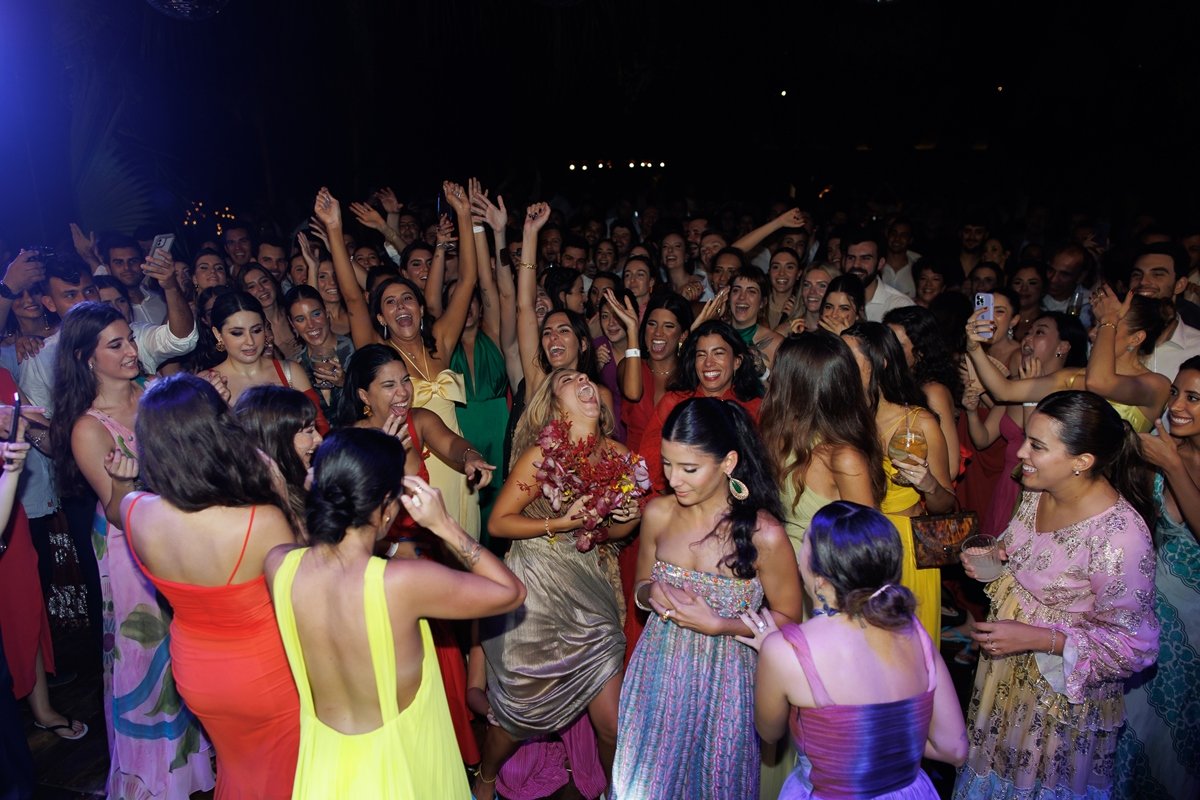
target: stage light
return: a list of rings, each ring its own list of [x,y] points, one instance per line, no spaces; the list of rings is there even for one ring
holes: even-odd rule
[[[569,170],[575,170],[575,164],[570,164],[569,166]]]
[[[781,97],[785,97],[787,96],[787,92],[786,90],[782,90],[780,94]]]

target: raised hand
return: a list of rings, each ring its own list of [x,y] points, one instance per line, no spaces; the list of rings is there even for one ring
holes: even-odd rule
[[[443,192],[448,202],[458,215],[469,214],[470,210],[469,202],[466,191],[461,185],[448,181],[443,181]]]
[[[231,393],[228,387],[228,379],[216,370],[210,369],[198,375],[209,382],[215,389],[224,402],[229,404],[231,400]]]
[[[1143,455],[1149,462],[1165,471],[1181,466],[1182,461],[1179,455],[1176,441],[1172,438],[1159,418],[1154,424],[1157,432],[1157,436],[1146,433],[1139,434]]]
[[[27,455],[32,446],[27,442],[19,440],[11,443],[7,442],[0,443],[3,471],[18,473],[24,468]],[[24,436],[24,421],[21,422],[20,436]]]
[[[776,220],[781,228],[795,228],[804,227],[806,220],[805,215],[801,212],[799,208],[793,208],[778,216]]]
[[[383,187],[376,194],[385,212],[389,214],[398,213],[403,208],[403,204],[399,203],[393,190],[389,187]]]
[[[636,341],[638,322],[638,315],[633,306],[630,298],[626,295],[619,303],[612,289],[608,288],[604,292],[604,297],[611,311],[619,320],[627,332],[632,332],[634,339],[630,341]]]
[[[318,266],[319,252],[317,245],[301,230],[297,235],[299,251],[310,271],[316,270]]]
[[[706,302],[702,310],[693,323],[692,330],[694,330],[701,324],[711,319],[718,319],[724,315],[730,289],[726,287],[716,294],[713,298]]]
[[[3,274],[2,282],[15,294],[19,294],[31,288],[44,279],[44,266],[37,251],[22,249]]]
[[[178,289],[173,260],[166,254],[155,250],[143,263],[142,270],[145,275],[153,279],[165,290]]]
[[[314,215],[324,229],[325,233],[335,228],[340,229],[342,222],[340,206],[327,187],[321,187],[316,196],[314,203]],[[314,234],[320,236],[320,232],[314,230]]]
[[[74,249],[79,256],[90,263],[100,263],[96,234],[92,231],[85,235],[77,223],[71,222],[69,225]]]
[[[790,333],[796,335],[803,333],[806,329],[806,321],[804,316],[800,316],[790,320]]]
[[[444,539],[448,533],[456,528],[456,524],[452,526],[448,524],[451,520],[446,510],[442,494],[438,489],[432,487],[418,476],[408,476],[403,479],[403,484],[408,493],[401,495],[400,499],[404,507],[415,522]]]
[[[496,466],[487,462],[480,453],[472,449],[468,451],[464,460],[464,466],[463,470],[468,479],[468,484],[475,489],[480,489],[488,486],[491,482]]]
[[[1110,325],[1115,326],[1129,311],[1132,302],[1133,292],[1128,292],[1125,301],[1121,302],[1114,291],[1106,283],[1091,294],[1092,316],[1098,325]]]
[[[366,203],[358,202],[352,202],[349,207],[358,222],[363,225],[374,230],[381,231],[386,227],[386,222],[376,209]]]
[[[524,226],[525,232],[539,232],[549,219],[550,213],[550,206],[546,203],[541,202],[530,205],[527,211]]]
[[[991,344],[995,332],[997,327],[995,321],[979,319],[987,309],[979,308],[971,315],[965,327],[966,335],[969,342],[984,344]]]
[[[472,206],[473,212],[480,213],[489,226],[496,232],[503,231],[508,224],[508,213],[502,197],[498,195],[496,205],[488,199],[487,191],[483,191],[479,196],[472,195]]]
[[[437,244],[447,244],[456,241],[454,221],[450,219],[449,215],[443,214],[440,219],[437,227],[435,239]]]

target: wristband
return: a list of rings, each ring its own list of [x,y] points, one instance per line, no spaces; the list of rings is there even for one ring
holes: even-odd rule
[[[625,358],[641,358],[641,353],[640,349],[636,348],[630,348],[625,351]]]
[[[473,225],[472,230],[475,234],[483,233],[485,229],[483,225]]]

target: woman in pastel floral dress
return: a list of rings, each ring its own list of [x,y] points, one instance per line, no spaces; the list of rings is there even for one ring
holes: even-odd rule
[[[1147,522],[1153,525],[1155,514],[1151,471],[1142,457],[1137,435],[1107,402],[1092,392],[1054,392],[1040,402],[1026,427],[1027,437],[1020,454],[1025,491],[1014,519],[1001,537],[1007,567],[987,588],[992,604],[988,621],[974,625],[981,656],[968,715],[969,758],[959,772],[954,798],[1107,798],[1112,790],[1117,734],[1124,721],[1124,679],[1154,663],[1158,648],[1158,626],[1154,612],[1154,556]],[[974,567],[964,559],[965,570],[974,577]]]

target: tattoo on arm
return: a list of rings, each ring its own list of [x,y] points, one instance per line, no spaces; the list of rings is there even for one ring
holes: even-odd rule
[[[479,542],[472,539],[464,534],[461,540],[456,547],[455,553],[462,563],[469,568],[473,569],[477,564],[480,559],[483,547]]]

